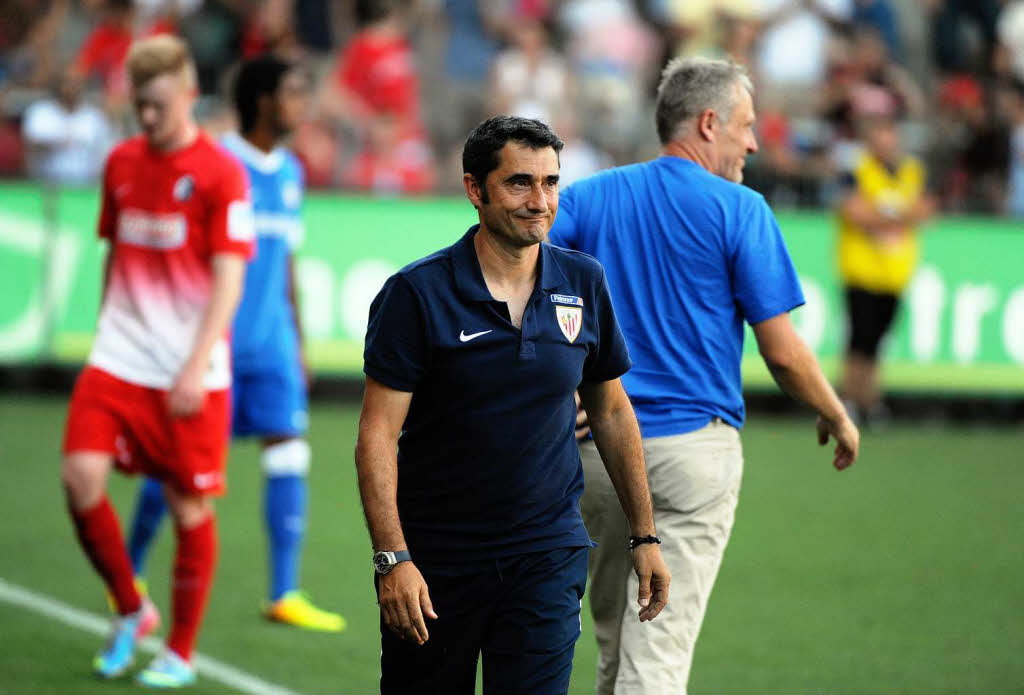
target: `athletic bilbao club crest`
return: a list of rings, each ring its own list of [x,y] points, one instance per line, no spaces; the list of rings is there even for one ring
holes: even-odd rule
[[[556,305],[556,316],[558,324],[562,332],[570,343],[575,341],[579,334],[582,326],[582,308],[575,306],[566,306]]]

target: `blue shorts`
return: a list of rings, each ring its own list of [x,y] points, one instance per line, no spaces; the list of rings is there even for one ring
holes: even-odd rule
[[[233,388],[232,392],[233,412],[232,430],[235,437],[256,436],[299,436],[305,433],[308,425],[308,402],[304,377],[300,365],[297,361],[272,369],[250,370],[236,370],[233,376]]]
[[[426,620],[430,639],[421,647],[397,637],[382,622],[381,695],[416,693],[420,695],[473,695],[475,686],[478,657],[483,656],[483,694],[488,695],[565,695],[569,687],[575,644],[581,632],[580,610],[586,582],[589,547],[557,549],[502,558],[465,571],[449,569],[433,570],[427,565],[417,565],[426,582],[438,620]]]

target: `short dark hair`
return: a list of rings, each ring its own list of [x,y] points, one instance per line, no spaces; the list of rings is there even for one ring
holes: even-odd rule
[[[509,141],[522,144],[534,149],[552,148],[556,154],[560,153],[564,144],[549,126],[539,120],[507,115],[499,115],[486,120],[475,127],[468,137],[464,146],[462,160],[464,173],[469,173],[480,186],[483,202],[488,202],[485,184],[487,175],[499,166],[498,153]]]
[[[259,117],[259,98],[265,95],[273,97],[276,93],[284,76],[295,67],[291,64],[272,55],[266,55],[245,62],[239,70],[235,80],[233,93],[234,103],[239,117],[240,129],[243,133],[253,129]]]

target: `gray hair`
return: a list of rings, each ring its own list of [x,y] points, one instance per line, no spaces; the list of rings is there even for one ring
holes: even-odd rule
[[[722,122],[728,121],[736,101],[734,86],[738,84],[753,95],[753,86],[746,70],[743,66],[728,60],[699,57],[686,57],[672,59],[662,72],[662,78],[657,91],[656,110],[656,125],[661,144],[666,144],[676,137],[681,125],[708,109],[713,110]]]

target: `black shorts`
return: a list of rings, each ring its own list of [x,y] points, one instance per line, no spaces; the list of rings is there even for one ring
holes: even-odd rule
[[[849,351],[872,359],[876,358],[881,340],[893,322],[899,303],[899,296],[895,294],[870,292],[859,288],[847,287],[844,292],[849,320]]]

